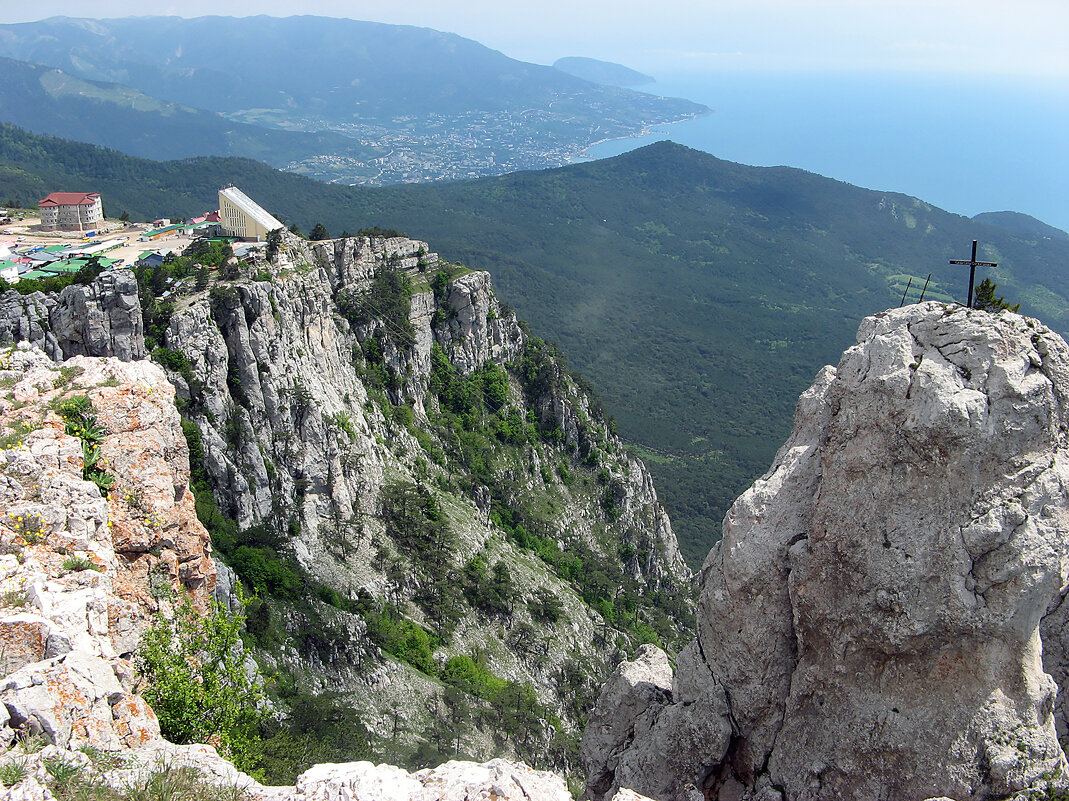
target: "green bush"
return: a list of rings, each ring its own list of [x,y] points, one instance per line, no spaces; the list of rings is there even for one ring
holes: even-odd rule
[[[256,547],[243,544],[234,549],[229,556],[229,563],[245,583],[249,585],[258,594],[265,593],[275,597],[294,600],[302,596],[303,584],[297,573],[280,559],[277,553],[271,547]]]
[[[383,650],[428,675],[433,676],[437,673],[432,651],[437,644],[435,636],[413,621],[400,615],[394,609],[388,609],[382,613],[369,613],[366,617],[369,635],[374,643]]]
[[[507,682],[475,662],[471,657],[464,655],[451,657],[445,664],[440,677],[443,682],[456,687],[471,695],[487,700],[491,700],[506,687]]]
[[[233,255],[233,251],[229,242],[218,240],[211,240],[201,238],[193,241],[183,252],[183,256],[197,263],[212,267],[219,267],[226,263]]]
[[[361,326],[380,319],[386,324],[390,337],[399,349],[406,350],[414,345],[416,335],[410,319],[412,289],[410,280],[404,272],[394,269],[382,269],[376,275],[367,291],[344,290],[337,295],[336,303],[339,313],[355,326]]]
[[[265,717],[259,672],[247,673],[239,635],[245,619],[241,606],[232,614],[214,602],[207,616],[199,613],[187,599],[176,611],[172,622],[159,615],[143,636],[136,660],[139,670],[148,684],[143,696],[157,714],[164,736],[178,744],[213,741],[220,744],[219,750],[243,770],[254,768],[257,757],[260,726]]]
[[[510,572],[506,564],[502,561],[495,563],[492,570],[488,571],[485,559],[480,555],[475,555],[465,564],[463,572],[464,593],[472,606],[492,615],[502,615],[511,613],[515,591]]]

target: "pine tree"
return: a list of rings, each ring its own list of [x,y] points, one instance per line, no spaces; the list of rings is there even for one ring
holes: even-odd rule
[[[973,305],[974,308],[990,311],[1008,310],[1012,312],[1019,312],[1020,304],[1010,304],[1001,297],[994,295],[998,285],[988,278],[984,278],[976,289]]]

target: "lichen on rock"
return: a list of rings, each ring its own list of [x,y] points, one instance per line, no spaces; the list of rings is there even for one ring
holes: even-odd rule
[[[0,740],[10,744],[16,732],[45,734],[56,747],[92,746],[110,750],[133,747],[159,739],[159,726],[151,709],[135,695],[136,679],[130,659],[141,633],[181,592],[205,609],[215,586],[208,535],[197,519],[188,491],[188,457],[171,386],[158,365],[79,355],[59,365],[32,346],[22,343],[9,349],[0,360],[0,379],[7,388],[0,393],[0,423],[4,434],[0,457],[0,570],[0,640],[5,644],[0,698],[9,713]],[[99,464],[114,481],[109,494],[84,476],[85,452],[79,437],[69,433],[59,412],[71,398],[80,398],[92,411],[99,433]]]

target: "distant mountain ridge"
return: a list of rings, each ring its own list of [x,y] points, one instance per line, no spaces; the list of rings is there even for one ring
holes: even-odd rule
[[[1063,230],[1047,224],[1029,215],[1018,212],[1007,211],[987,212],[976,215],[971,219],[987,224],[994,225],[1024,235],[1034,235],[1059,240],[1069,240],[1069,233]]]
[[[44,21],[0,26],[0,55],[56,66],[82,78],[124,83],[161,98],[222,112],[288,106],[300,111],[347,118],[355,111],[367,118],[456,113],[473,110],[490,111],[513,107],[520,108],[575,93],[592,95],[604,104],[623,99],[667,108],[667,113],[700,113],[705,107],[685,100],[671,102],[618,88],[597,87],[548,67],[517,61],[471,40],[426,28],[310,16],[260,17],[142,17],[102,20],[55,17]]]
[[[796,400],[822,365],[836,361],[864,316],[898,305],[910,277],[909,303],[931,272],[926,300],[964,300],[968,273],[947,260],[968,257],[971,239],[980,239],[982,257],[1000,265],[981,274],[997,280],[1000,294],[1060,332],[1069,332],[1069,242],[1020,234],[949,213],[904,195],[866,190],[796,169],[746,167],[665,141],[604,161],[466,182],[372,189],[326,186],[240,159],[204,159],[159,164],[0,126],[0,187],[28,203],[61,185],[103,191],[106,213],[127,210],[140,217],[196,213],[225,182],[233,181],[282,219],[308,229],[318,220],[334,235],[376,224],[433,240],[448,257],[491,272],[500,292],[542,335],[558,341],[580,371],[592,380],[626,437],[641,447],[691,565],[698,564],[717,535],[726,507],[768,464],[789,429]]]
[[[654,78],[620,64],[584,57],[562,57],[553,63],[553,68],[595,83],[624,87],[631,87],[655,82]]]
[[[225,114],[230,120],[289,131],[341,133],[356,140],[363,151],[381,148],[380,159],[365,158],[325,144],[320,153],[288,163],[287,168],[327,180],[349,183],[413,181],[480,176],[569,163],[594,141],[635,134],[649,125],[687,119],[710,111],[701,104],[592,83],[549,67],[521,62],[463,37],[430,29],[309,16],[257,17],[146,17],[100,20],[57,17],[38,22],[0,25],[0,56],[57,68],[76,78],[120,84],[168,102]],[[173,155],[162,149],[149,153],[136,151],[160,159]],[[124,147],[122,141],[97,139],[110,147]],[[11,114],[5,121],[29,123]]]

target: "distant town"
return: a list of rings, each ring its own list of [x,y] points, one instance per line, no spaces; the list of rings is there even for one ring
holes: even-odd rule
[[[367,123],[335,123],[325,126],[321,120],[298,121],[294,126],[309,131],[326,129],[342,133],[364,144],[389,151],[377,159],[363,160],[339,154],[323,154],[289,162],[283,169],[327,182],[370,186],[486,177],[518,171],[562,166],[580,159],[592,143],[622,135],[620,127],[606,128],[594,123],[588,129],[572,130],[562,123],[552,111],[540,109],[531,109],[521,112],[467,112],[448,117],[432,114],[416,119],[395,119],[390,126]],[[632,128],[628,133],[640,133]]]

